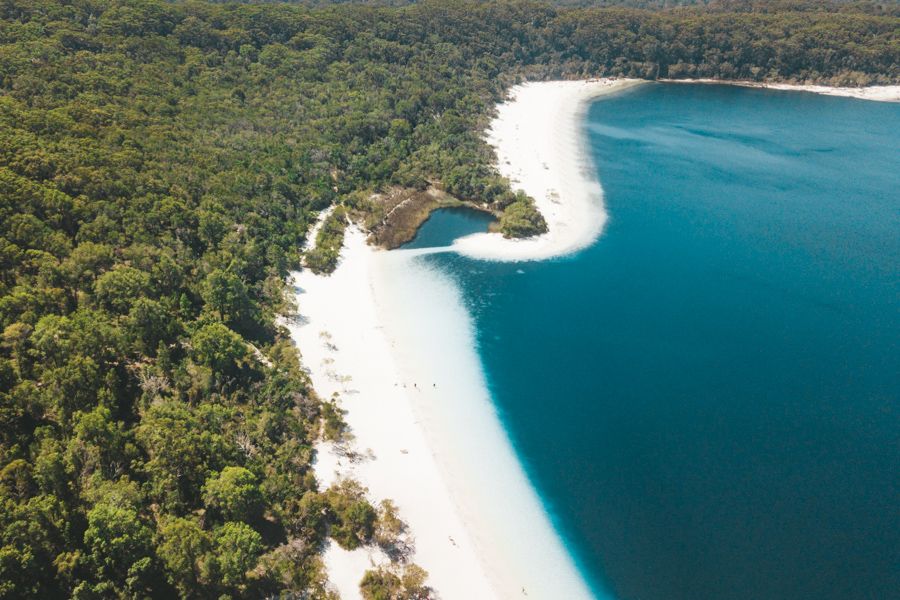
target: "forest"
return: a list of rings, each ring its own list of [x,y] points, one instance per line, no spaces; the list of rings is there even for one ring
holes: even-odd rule
[[[659,10],[624,7],[571,7],[532,2],[427,1],[403,6],[203,3],[154,0],[0,0],[0,518],[0,598],[329,597],[319,555],[326,538],[346,548],[378,543],[398,557],[396,569],[367,572],[361,588],[365,598],[428,598],[425,573],[405,561],[403,526],[390,502],[378,503],[352,480],[321,490],[312,474],[313,444],[323,436],[338,440],[345,434],[339,406],[314,394],[283,322],[296,312],[285,280],[302,265],[325,272],[334,267],[347,219],[365,222],[381,210],[374,199],[392,190],[434,190],[499,214],[506,235],[530,235],[543,226],[528,197],[517,193],[492,169],[492,153],[480,135],[509,86],[524,79],[611,76],[769,80],[857,85],[900,82],[900,18],[892,7],[869,3],[727,3]],[[337,206],[306,257],[302,251],[310,224],[328,206]],[[682,3],[641,3],[653,9]]]

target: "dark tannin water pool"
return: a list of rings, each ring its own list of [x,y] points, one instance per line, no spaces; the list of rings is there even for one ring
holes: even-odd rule
[[[673,85],[649,85],[594,103],[585,124],[611,219],[602,237],[586,251],[556,261],[510,264],[472,261],[450,253],[424,256],[457,280],[477,325],[479,350],[498,411],[531,478],[596,594],[638,600],[887,599],[900,593],[900,193],[900,105],[734,87]],[[443,245],[464,232],[486,228],[485,216],[457,211],[434,214],[412,245]]]

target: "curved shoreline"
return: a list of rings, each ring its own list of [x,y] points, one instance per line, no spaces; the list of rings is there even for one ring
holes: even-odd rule
[[[349,447],[357,458],[348,457],[347,449],[325,441],[317,446],[316,476],[323,487],[341,477],[354,477],[368,488],[372,502],[392,498],[416,540],[412,560],[429,572],[429,583],[443,598],[596,597],[552,523],[539,494],[531,484],[496,413],[477,352],[474,326],[454,282],[416,257],[429,251],[380,251],[366,245],[364,234],[354,227],[348,229],[338,268],[330,277],[305,271],[293,274],[301,319],[290,327],[317,392],[325,399],[337,394],[354,438]],[[526,185],[537,181],[545,187],[540,197],[528,187],[548,221],[549,233],[533,240],[507,240],[496,234],[477,234],[460,239],[450,248],[470,256],[494,260],[535,260],[573,252],[592,243],[600,235],[605,218],[600,187],[586,149],[582,120],[591,99],[636,85],[639,81],[594,80],[589,82],[555,82],[518,86],[514,91],[515,100],[500,105],[489,139],[505,162],[500,171],[515,180],[517,171]],[[349,553],[332,544],[323,555],[331,583],[343,598],[359,598],[358,584],[366,568],[388,562],[378,549],[362,548]],[[555,144],[536,143],[529,158],[502,149],[523,147],[516,133],[531,141],[550,135]],[[542,164],[537,179],[526,176],[535,161]],[[535,113],[553,116],[545,121],[533,119]]]
[[[307,271],[293,274],[301,319],[290,327],[319,396],[327,399],[336,393],[354,438],[347,446],[357,457],[348,456],[347,448],[326,441],[317,444],[316,476],[323,488],[342,477],[352,477],[368,488],[371,500],[392,499],[416,540],[411,560],[429,572],[428,583],[445,599],[467,598],[564,597],[573,599],[594,597],[531,484],[496,413],[476,349],[474,325],[455,282],[419,258],[428,251],[380,251],[367,245],[364,234],[354,227],[348,229],[339,267],[331,276],[319,276]],[[389,562],[378,549],[363,548],[348,552],[332,544],[323,555],[330,582],[344,599],[359,598],[358,583],[366,569]]]
[[[301,319],[290,327],[317,392],[325,399],[337,395],[354,438],[349,449],[325,441],[317,445],[315,472],[322,487],[342,477],[353,477],[369,489],[370,500],[393,499],[416,540],[411,559],[429,572],[429,582],[442,598],[596,598],[552,521],[543,502],[531,483],[496,412],[477,351],[474,326],[455,283],[418,257],[434,249],[381,251],[366,245],[364,233],[350,226],[336,271],[328,277],[305,271],[293,274]],[[448,250],[487,260],[537,260],[570,253],[589,245],[600,235],[605,217],[600,186],[587,152],[582,120],[592,99],[642,83],[636,80],[596,80],[529,84],[513,89],[513,100],[500,105],[489,138],[501,159],[501,173],[527,188],[548,222],[549,233],[531,240],[508,240],[497,234],[477,234],[458,239]],[[331,543],[324,556],[330,582],[343,598],[359,598],[358,583],[367,567],[387,564],[387,557],[377,549],[363,548],[348,552]],[[531,139],[531,154],[505,151],[526,148]],[[534,114],[551,115],[547,120],[534,120]],[[536,182],[544,192],[533,191]]]
[[[369,489],[371,500],[393,499],[416,540],[412,560],[430,572],[429,582],[443,599],[543,597],[589,598],[601,592],[590,589],[527,476],[495,411],[476,346],[474,325],[454,281],[418,257],[436,251],[453,251],[477,259],[507,261],[538,260],[569,254],[591,244],[601,233],[606,219],[600,186],[586,149],[582,118],[592,99],[644,82],[596,80],[588,82],[529,83],[512,89],[511,100],[499,106],[488,139],[496,148],[501,173],[534,198],[548,222],[549,233],[529,240],[508,240],[497,234],[475,234],[458,239],[450,248],[380,251],[367,245],[362,231],[349,227],[339,266],[332,276],[317,276],[308,271],[294,274],[301,320],[290,326],[318,394],[326,399],[337,393],[355,439],[346,448],[323,442],[317,445],[316,476],[324,487],[339,477],[353,476]],[[330,581],[343,598],[359,598],[358,583],[366,569],[389,562],[382,552],[368,547],[348,552],[332,544],[324,556]]]
[[[598,97],[615,93],[652,81],[633,79],[594,79],[573,81],[528,82],[511,88],[508,100],[497,107],[497,115],[486,134],[497,155],[496,166],[501,175],[510,180],[513,189],[520,189],[535,199],[536,206],[547,222],[548,233],[525,239],[507,239],[496,233],[473,234],[456,240],[451,249],[469,258],[498,261],[518,261],[541,260],[570,254],[586,247],[598,238],[608,217],[603,204],[603,191],[587,151],[583,120],[588,106]],[[716,84],[788,91],[798,91],[884,102],[900,102],[900,86],[873,86],[860,88],[705,79],[665,80],[660,83],[701,84]]]
[[[318,276],[306,271],[294,275],[301,320],[290,326],[319,395],[326,398],[337,392],[354,438],[349,445],[356,458],[348,456],[347,449],[326,441],[317,445],[316,475],[323,488],[342,476],[355,478],[368,488],[372,502],[392,498],[415,538],[412,560],[430,572],[428,581],[442,598],[564,597],[573,599],[594,597],[552,523],[537,492],[531,484],[496,413],[476,349],[474,325],[454,281],[419,259],[423,251],[381,251],[366,245],[364,233],[349,227],[340,265],[331,276]],[[363,548],[349,553],[332,544],[324,555],[329,580],[343,598],[359,598],[358,584],[366,568],[388,562],[378,549]]]
[[[573,253],[593,243],[600,235],[607,218],[603,203],[603,193],[588,151],[583,123],[586,110],[594,99],[646,83],[636,79],[595,79],[584,81],[529,82],[511,88],[508,100],[497,107],[497,115],[487,133],[487,140],[496,150],[498,172],[509,180],[513,189],[521,189],[535,199],[536,206],[547,222],[548,231],[540,236],[524,239],[507,239],[496,233],[482,233],[466,236],[455,241],[451,249],[469,258],[498,261],[518,261],[541,260]]]

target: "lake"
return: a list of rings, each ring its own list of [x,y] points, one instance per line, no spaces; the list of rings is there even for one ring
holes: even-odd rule
[[[624,599],[862,599],[894,597],[900,587],[900,123],[900,105],[797,93],[712,85],[649,84],[594,102],[584,122],[610,220],[598,242],[573,256],[544,262],[485,263],[442,252],[421,257],[454,279],[475,322],[478,347],[493,401],[518,455],[579,566],[598,594]],[[432,215],[410,247],[441,246],[462,234],[486,228],[485,215],[452,209]]]

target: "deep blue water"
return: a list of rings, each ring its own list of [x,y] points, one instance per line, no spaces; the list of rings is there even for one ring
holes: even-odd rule
[[[900,105],[724,86],[649,85],[594,103],[585,122],[611,220],[599,242],[575,256],[548,262],[513,264],[475,262],[449,253],[426,256],[458,281],[477,325],[479,349],[499,413],[527,470],[591,584],[617,598],[646,600],[883,599],[900,597],[900,147]],[[414,244],[441,245],[464,231],[486,227],[483,215],[435,214]]]

